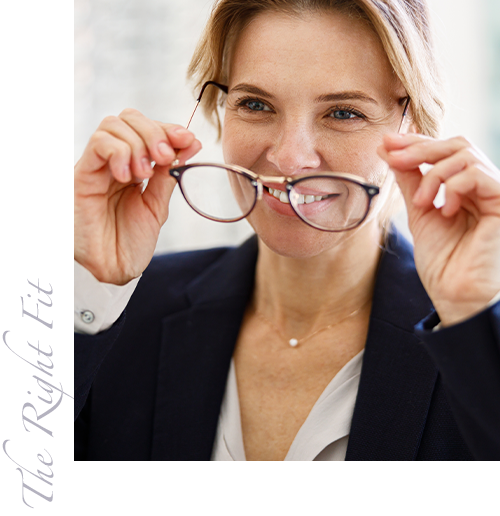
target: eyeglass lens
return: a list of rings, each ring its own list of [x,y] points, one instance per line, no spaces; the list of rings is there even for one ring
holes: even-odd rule
[[[214,166],[196,165],[184,171],[180,183],[183,194],[190,205],[199,213],[213,220],[228,222],[239,220],[249,214],[256,202],[257,192],[250,179],[243,175],[232,171],[221,166]]]
[[[294,210],[304,221],[317,228],[332,231],[348,229],[360,223],[368,212],[370,198],[365,189],[357,183],[342,179],[319,177],[311,177],[298,181],[291,190],[290,199]],[[231,222],[246,217],[251,211],[256,203],[257,191],[253,180],[229,168],[215,165],[194,165],[184,171],[180,182],[183,194],[190,205],[200,214],[210,219],[225,222]],[[265,187],[264,195],[271,195],[276,198],[270,202],[288,202],[288,195],[281,195],[282,189],[270,190]]]
[[[311,177],[301,180],[295,184],[290,196],[291,203],[297,214],[306,222],[320,229],[330,230],[340,230],[352,228],[359,224],[365,217],[369,208],[370,198],[367,192],[360,184],[343,179]]]

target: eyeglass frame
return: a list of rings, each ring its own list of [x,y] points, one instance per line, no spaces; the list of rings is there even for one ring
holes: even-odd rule
[[[357,176],[347,173],[332,173],[328,172],[310,175],[304,175],[292,177],[288,176],[265,176],[259,175],[248,169],[239,166],[214,163],[193,163],[179,166],[179,160],[175,158],[170,169],[170,175],[176,179],[182,194],[189,206],[198,214],[210,220],[223,223],[233,223],[248,217],[255,207],[257,202],[262,199],[264,188],[263,182],[285,185],[290,205],[297,216],[306,224],[316,229],[329,232],[341,232],[353,229],[361,225],[369,214],[373,198],[380,193],[380,187],[364,181]],[[368,204],[364,216],[355,224],[345,228],[332,230],[321,227],[304,218],[302,214],[295,208],[291,198],[292,192],[297,193],[293,186],[306,179],[320,179],[324,177],[349,181],[362,187],[368,195]],[[229,220],[223,220],[212,217],[200,211],[191,203],[182,186],[182,176],[188,169],[202,166],[210,166],[222,168],[232,171],[249,179],[256,192],[254,201],[248,212],[240,217]],[[188,129],[202,98],[205,89],[210,85],[214,85],[227,94],[229,90],[228,86],[212,81],[207,81],[203,85],[190,118],[186,127]],[[411,98],[407,96],[398,132],[400,132],[409,108]]]

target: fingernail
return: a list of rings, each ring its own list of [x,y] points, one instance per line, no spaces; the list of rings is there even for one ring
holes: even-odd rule
[[[177,135],[182,136],[189,134],[189,131],[183,128],[176,128],[174,131]]]
[[[163,156],[170,157],[173,155],[172,151],[168,145],[164,142],[160,142],[158,146],[159,151]]]
[[[397,157],[404,155],[406,151],[404,150],[397,150],[393,151],[391,151],[388,153],[392,156]]]

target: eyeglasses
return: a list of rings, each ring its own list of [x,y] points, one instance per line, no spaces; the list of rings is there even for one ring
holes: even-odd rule
[[[290,177],[282,176],[262,176],[240,166],[211,163],[196,163],[179,166],[179,161],[175,159],[169,172],[178,182],[181,191],[186,201],[195,212],[210,220],[226,223],[235,222],[248,216],[264,195],[270,195],[269,202],[274,203],[279,212],[279,204],[289,204],[297,216],[308,225],[322,231],[339,232],[352,229],[360,225],[367,217],[374,197],[380,193],[380,187],[364,181],[357,176],[348,173],[328,172],[310,175]],[[187,126],[188,128],[201,101],[204,92],[209,85],[215,86],[227,94],[229,87],[209,80],[203,86]],[[399,128],[400,132],[411,99],[407,97]]]

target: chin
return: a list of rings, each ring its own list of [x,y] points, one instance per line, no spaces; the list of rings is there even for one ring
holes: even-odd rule
[[[279,217],[280,220],[274,220],[259,213],[252,213],[247,219],[253,228],[262,243],[273,252],[281,256],[296,259],[306,259],[315,257],[331,251],[338,251],[346,245],[351,245],[355,241],[363,246],[379,245],[381,240],[381,231],[377,221],[373,218],[364,222],[361,226],[344,232],[332,232],[322,231],[309,226],[297,218]]]
[[[312,258],[342,245],[351,238],[355,230],[337,233],[322,231],[309,226],[298,219],[287,220],[277,224],[267,221],[260,221],[258,217],[253,217],[249,216],[248,220],[261,241],[265,246],[278,255],[290,258],[301,259]]]

